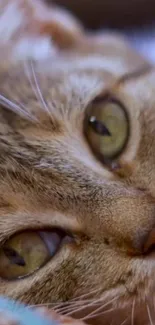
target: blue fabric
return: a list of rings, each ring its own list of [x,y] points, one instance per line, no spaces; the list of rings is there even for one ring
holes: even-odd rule
[[[0,296],[0,312],[3,312],[7,314],[12,317],[12,318],[20,323],[20,325],[59,325],[57,324],[59,323],[54,320],[52,321],[53,320],[50,321],[42,317],[35,311],[33,311],[28,308],[22,304],[19,303],[13,300],[6,298]]]

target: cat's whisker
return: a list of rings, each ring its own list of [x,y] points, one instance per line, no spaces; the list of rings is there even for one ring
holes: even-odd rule
[[[30,120],[31,122],[32,120],[36,122],[37,121],[34,116],[33,116],[30,114],[24,109],[19,105],[18,104],[14,102],[2,95],[0,95],[0,104],[4,106],[7,110],[8,109],[13,112],[22,117]]]
[[[40,304],[36,304],[28,306],[28,308],[33,308],[46,307],[50,307],[51,306],[52,307],[58,305],[60,305],[60,303],[44,303]],[[62,305],[65,303],[61,303]]]
[[[149,321],[150,323],[150,325],[154,325],[151,314],[150,308],[147,302],[146,305]]]
[[[102,289],[97,289],[99,288],[95,289],[87,293],[72,299],[72,301],[74,301],[78,300],[82,298],[82,299],[92,294],[101,292]]]
[[[23,112],[27,111],[27,107],[22,103],[17,101],[16,99],[11,96],[10,100],[15,103],[17,104],[15,105],[17,105],[22,109],[25,111]]]
[[[38,126],[40,123],[40,122],[36,116],[32,113],[28,113],[29,115],[30,117],[31,115],[31,121],[35,122],[35,124],[36,122]],[[27,112],[28,109],[27,106],[20,102],[17,102],[16,100],[17,105],[18,105],[25,111],[23,112]]]
[[[134,299],[133,301],[131,315],[131,325],[134,325],[134,316],[135,308],[135,304],[136,300]]]
[[[51,308],[57,307],[57,308],[59,307],[60,308],[67,305],[67,306],[72,303],[75,303],[71,301],[73,300],[68,300],[70,301],[61,302],[63,301],[59,302],[53,302],[47,303],[37,304],[29,306],[29,308],[40,307],[53,307]]]
[[[69,304],[70,305],[63,307],[65,308],[61,307],[58,307],[54,308],[54,310],[61,313],[61,312],[66,313],[64,312],[70,311],[74,309],[76,309],[74,308],[81,305],[83,306],[88,304],[89,303],[94,301],[93,298],[92,300],[80,301],[73,303],[73,302]],[[95,300],[94,305],[102,304],[101,303],[101,301],[96,302]]]
[[[77,306],[71,306],[73,307],[69,307],[63,310],[61,309],[54,309],[55,312],[56,310],[56,312],[64,315],[68,315],[68,313],[72,312],[73,313],[75,309],[76,311]]]
[[[115,308],[111,308],[111,309],[106,310],[100,313],[94,314],[90,316],[89,315],[81,319],[83,321],[89,320],[95,318],[99,317],[106,314],[107,313],[111,312],[115,310]]]
[[[67,313],[65,314],[68,316],[72,315],[72,314],[83,310],[89,307],[94,306],[94,303],[95,301],[92,302],[84,305],[82,303],[82,305],[79,309],[79,305],[77,309],[77,305],[76,308],[75,308],[71,311],[70,311]],[[101,304],[101,301],[100,302]]]
[[[37,79],[36,74],[34,68],[33,62],[31,61],[27,61],[29,62],[25,62],[25,66],[26,74],[30,83],[32,89],[38,101],[41,105],[41,109],[42,108],[50,115],[51,115],[48,107],[44,99],[40,88]]]
[[[48,107],[43,97],[43,95],[39,86],[36,75],[34,68],[34,65],[32,61],[30,61],[30,64],[34,80],[38,94],[38,95],[43,106],[46,112],[50,114],[49,108]]]
[[[54,304],[56,308],[61,308],[65,307],[66,308],[71,305],[71,306],[74,305],[79,305],[85,303],[93,302],[94,300],[94,298],[90,299],[88,299],[82,300],[72,301],[72,299],[64,302],[61,302],[51,303]],[[50,303],[49,304],[50,306]]]
[[[77,310],[77,308],[82,307],[86,306],[85,307],[85,308],[91,304],[93,305],[100,304],[101,304],[102,301],[100,300],[101,299],[97,300],[91,299],[93,300],[86,300],[83,302],[77,302],[79,303],[75,302],[73,305],[73,303],[67,306],[66,305],[63,309],[63,305],[62,307],[58,307],[54,308],[54,310],[61,313],[62,312],[66,314],[67,310],[69,314],[70,310],[71,311],[73,312]]]
[[[66,314],[68,316],[72,315],[73,313],[80,312],[85,309],[89,307],[90,307],[94,306],[94,302],[98,301],[96,300],[95,299],[93,303],[86,304],[88,305],[83,306],[80,308],[78,308],[73,311]],[[119,298],[117,297],[116,297],[112,299],[108,302],[104,304],[98,308],[94,311],[89,314],[90,315],[94,314],[94,313],[100,309],[100,311],[102,307],[103,308],[107,306],[111,303],[115,301],[115,300]],[[102,302],[101,298],[99,299],[100,303]]]
[[[124,325],[128,320],[128,316],[127,318],[119,325]]]
[[[79,303],[79,304],[87,302],[87,303],[89,302],[93,302],[94,300],[94,298],[90,299],[85,299],[81,300],[79,299],[84,298],[88,296],[89,296],[94,293],[98,293],[102,290],[97,288],[97,289],[91,291],[87,293],[77,297],[64,302],[60,301],[62,302],[53,302],[49,303],[37,304],[29,306],[29,308],[46,307],[50,307],[55,308],[53,307],[61,308],[66,306],[66,309],[71,303],[71,305],[74,304]],[[101,299],[103,298],[98,298]]]
[[[81,319],[81,320],[85,321],[87,319],[92,317],[90,316],[94,316],[95,315],[96,317],[96,313],[97,313],[103,310],[103,308],[104,308],[117,299],[119,298],[117,297],[115,297],[115,298],[108,302],[99,307],[88,315]],[[112,309],[114,309],[113,307]]]

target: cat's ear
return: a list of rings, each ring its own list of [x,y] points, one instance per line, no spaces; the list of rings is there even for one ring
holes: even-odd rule
[[[62,49],[69,49],[75,46],[82,34],[82,28],[78,21],[63,9],[58,8],[53,5],[47,6],[42,0],[0,0],[0,49],[2,49],[1,53],[7,53],[10,57],[10,49],[12,54],[18,58],[23,58],[28,57],[36,59],[41,59],[54,54]]]
[[[35,8],[35,28],[37,27],[40,35],[49,35],[52,39],[56,46],[61,49],[68,49],[74,47],[79,41],[82,36],[83,32],[83,29],[81,25],[78,20],[74,17],[67,11],[66,10],[59,7],[57,7],[53,5],[48,6],[44,5],[41,2],[39,5],[38,0],[34,2],[37,4],[32,6],[36,7]]]
[[[110,32],[101,31],[96,33],[85,33],[85,36],[81,40],[81,45],[80,52],[88,55],[95,54],[102,57],[105,64],[105,69],[107,61],[107,69],[112,71],[112,72],[116,71],[116,76],[121,74],[121,75],[129,72],[131,73],[137,70],[142,68],[144,66],[152,66],[151,62],[148,61],[146,57],[145,57],[135,48],[131,44],[126,37],[119,33],[110,31]]]

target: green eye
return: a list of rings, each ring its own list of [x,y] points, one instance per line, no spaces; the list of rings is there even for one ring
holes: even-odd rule
[[[66,233],[60,230],[56,229],[52,231],[40,231],[36,232],[34,231],[24,232],[16,235],[10,238],[0,249],[0,277],[9,280],[15,279],[22,278],[31,274],[42,267],[44,265],[56,254],[65,238],[66,238]]]
[[[84,131],[87,139],[92,149],[98,156],[102,158],[113,159],[121,153],[125,146],[127,142],[129,134],[129,124],[126,112],[125,111],[121,104],[115,101],[106,100],[94,101],[88,108],[85,122]]]

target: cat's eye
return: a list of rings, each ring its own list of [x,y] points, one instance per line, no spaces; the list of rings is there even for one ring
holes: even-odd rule
[[[125,146],[127,142],[129,134],[129,123],[128,118],[126,112],[123,107],[120,103],[114,100],[104,99],[95,101],[90,104],[88,108],[86,113],[86,117],[84,127],[84,131],[87,139],[93,151],[102,159],[113,159],[121,153]]]
[[[63,241],[66,237],[66,233],[60,230],[56,229],[52,231],[40,231],[36,232],[32,231],[20,233],[12,237],[7,241],[4,244],[0,249],[0,277],[5,279],[10,280],[21,278],[31,274],[40,268],[48,262],[56,253],[60,247]]]

